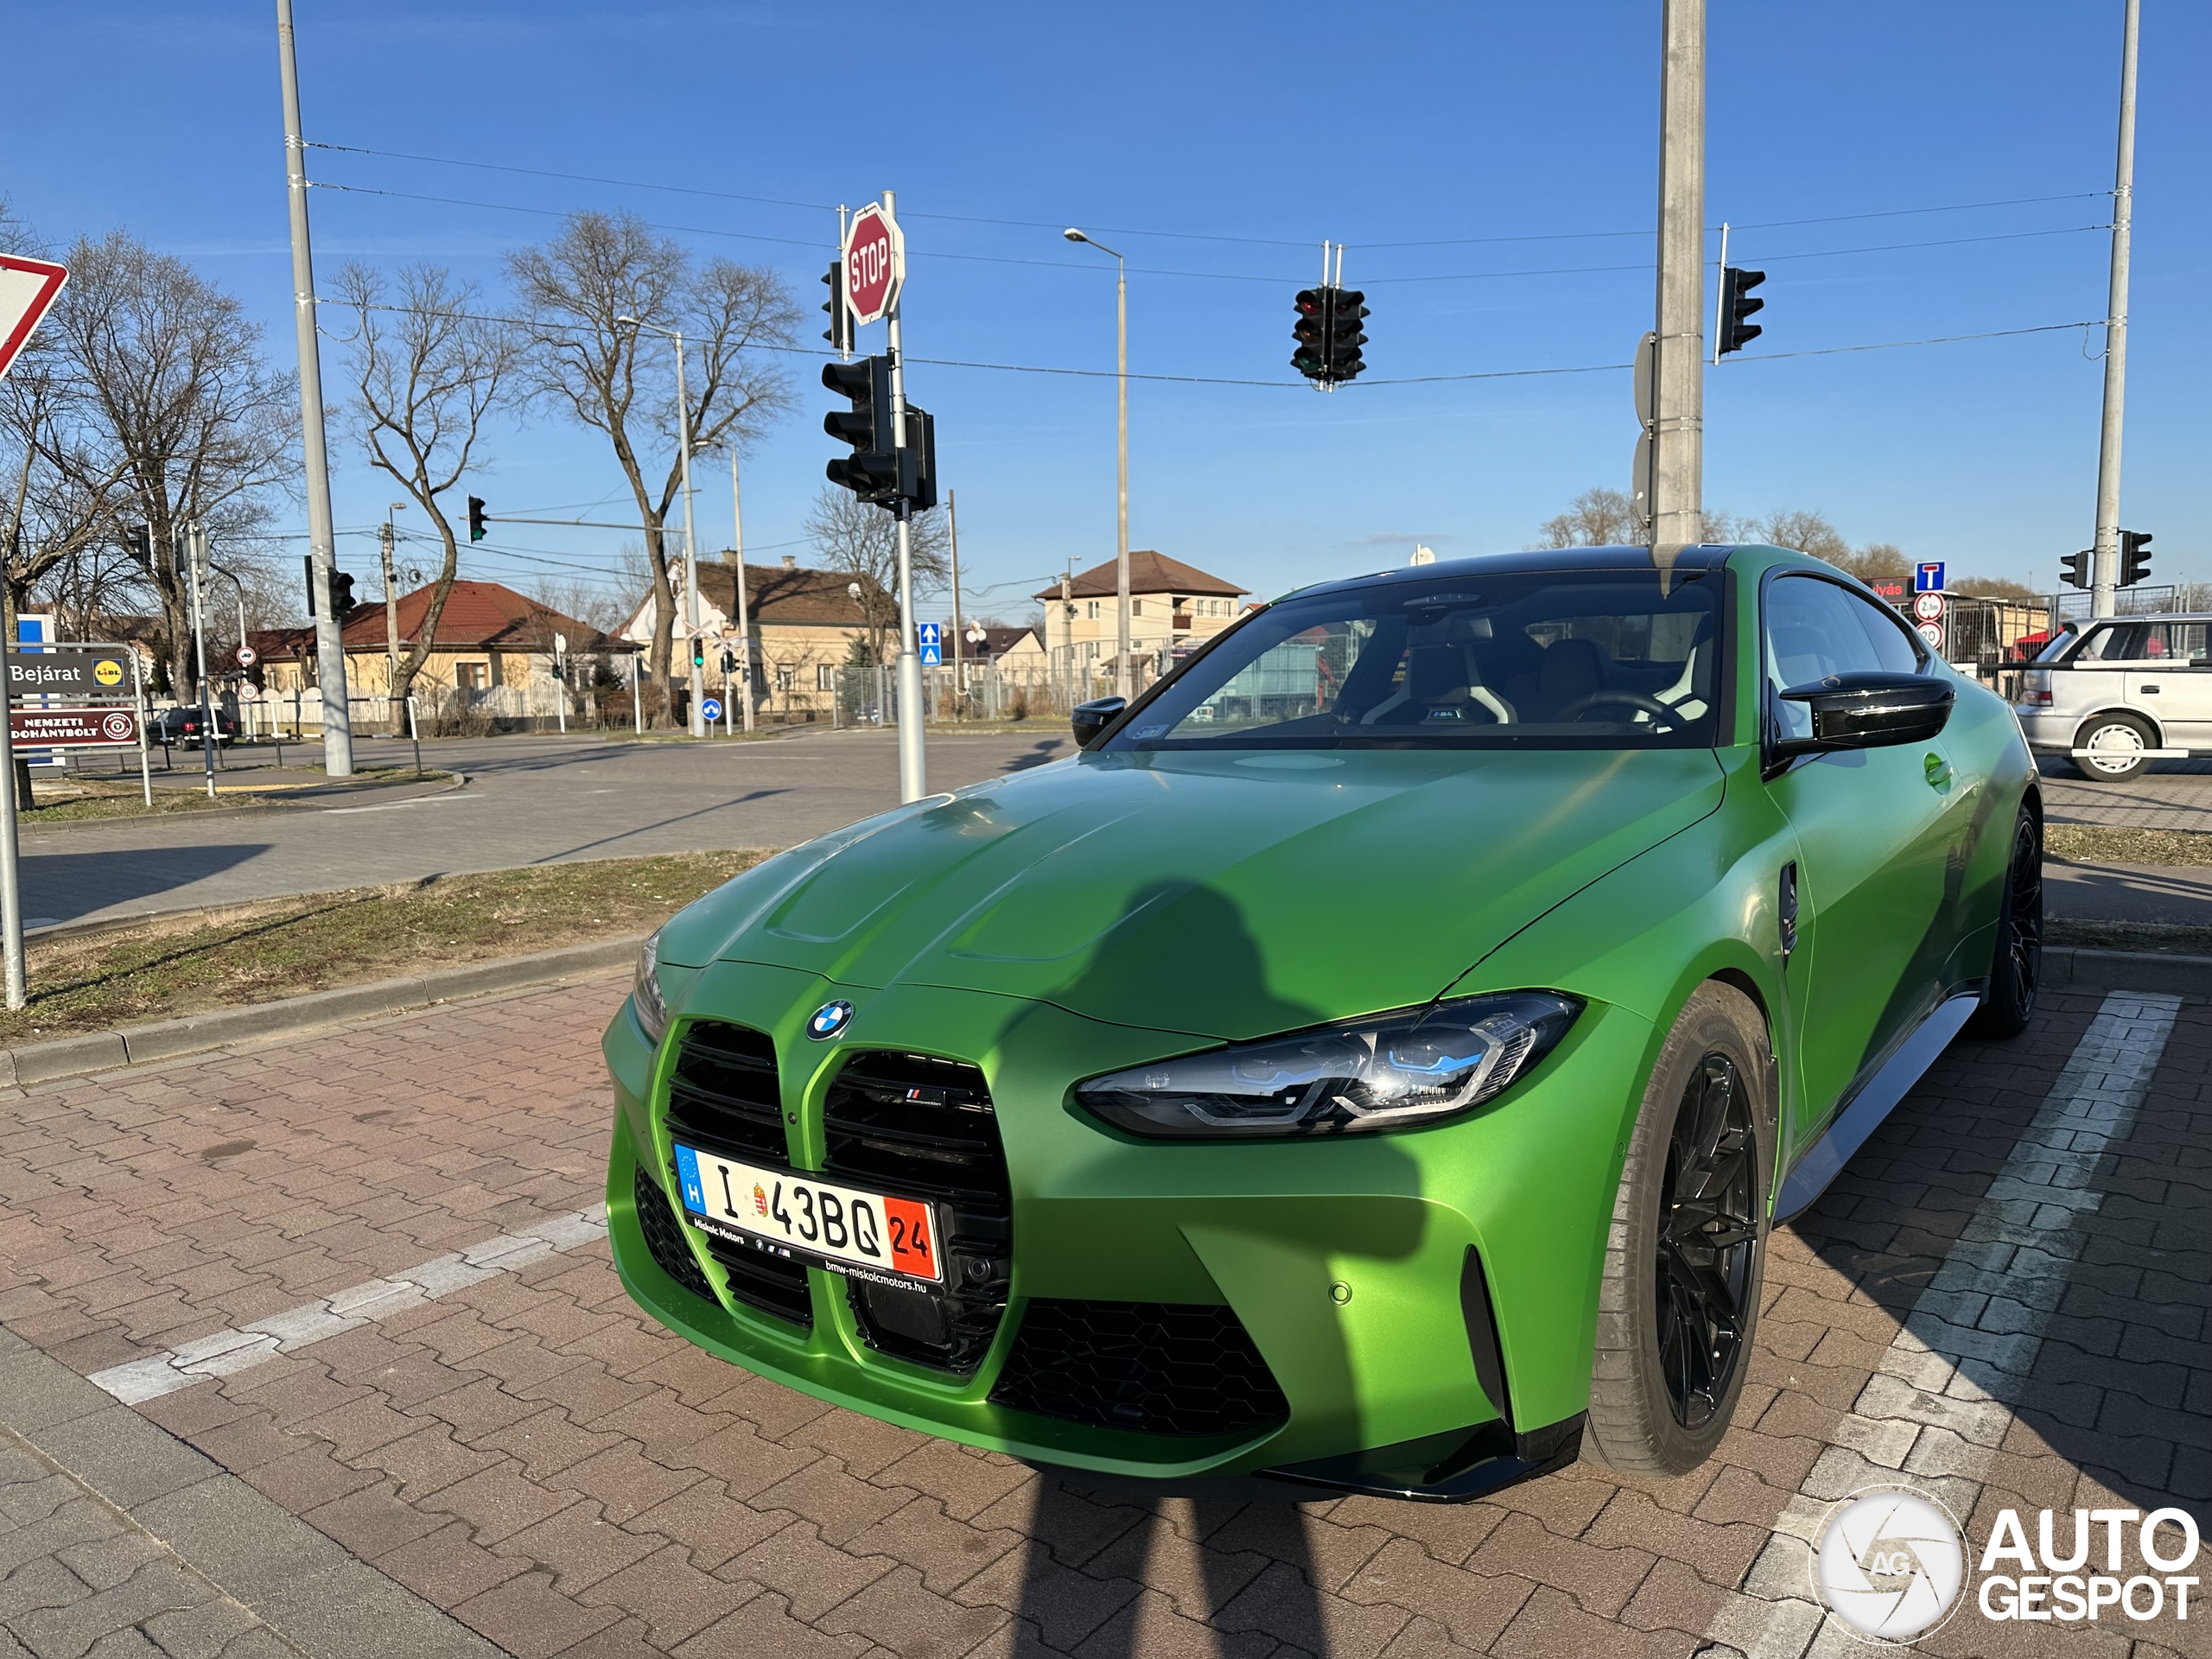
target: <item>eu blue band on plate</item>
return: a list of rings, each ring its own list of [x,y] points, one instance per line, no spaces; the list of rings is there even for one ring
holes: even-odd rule
[[[683,1202],[687,1208],[702,1214],[706,1213],[703,1188],[696,1153],[690,1148],[678,1145],[675,1151]]]

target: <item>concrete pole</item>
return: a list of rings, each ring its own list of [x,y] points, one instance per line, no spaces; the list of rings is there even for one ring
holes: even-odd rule
[[[206,556],[204,531],[198,523],[186,526],[191,617],[194,642],[207,795],[213,799],[216,795],[215,756],[219,737],[216,728],[207,676],[202,602],[202,568]]]
[[[952,625],[951,645],[957,720],[963,711],[966,689],[962,636],[963,624],[961,603],[957,518],[957,491],[947,491],[948,521],[952,595]]]
[[[1134,696],[1134,677],[1130,657],[1132,646],[1128,516],[1128,345],[1125,261],[1116,253],[1117,269],[1117,532],[1116,694],[1126,700]]]
[[[380,549],[387,639],[387,696],[395,736],[399,728],[402,707],[399,683],[399,633],[397,626],[394,562],[395,528],[388,511],[387,522],[382,528]],[[391,510],[397,511],[401,504],[391,504]]]
[[[1657,257],[1656,317],[1657,359],[1652,531],[1656,547],[1701,541],[1704,188],[1705,0],[1665,0]]]
[[[351,777],[353,766],[346,674],[340,623],[330,602],[330,575],[334,567],[334,543],[309,232],[304,153],[290,0],[276,0],[284,125],[303,447],[319,681],[322,693],[325,765],[328,777]]]
[[[678,405],[681,479],[684,517],[687,641],[686,656],[689,665],[690,706],[687,719],[690,734],[696,738],[708,734],[700,709],[706,692],[702,671],[692,645],[701,628],[691,474],[691,444],[685,380],[683,340],[680,331],[671,330],[677,353],[677,394]]]
[[[2126,0],[2101,423],[2092,579],[2092,614],[2101,617],[2114,614],[2120,573],[2120,508],[2132,226],[2132,190],[2135,126],[2139,0]]]
[[[736,600],[740,639],[740,681],[737,694],[743,705],[743,728],[748,734],[755,730],[753,669],[747,575],[742,537],[741,499],[737,443],[733,434],[730,453],[732,475]]]
[[[897,508],[897,575],[900,636],[897,663],[898,736],[901,801],[912,802],[926,795],[923,686],[913,607],[909,505],[902,498]],[[892,412],[895,441],[901,450],[906,447],[906,402],[904,385],[900,302],[895,302],[887,316],[887,346],[891,364]],[[895,217],[895,194],[886,190],[882,198],[884,212]]]

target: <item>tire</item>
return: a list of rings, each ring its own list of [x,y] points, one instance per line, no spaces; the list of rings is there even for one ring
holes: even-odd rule
[[[2034,1014],[2040,983],[2044,931],[2043,841],[2041,821],[2031,805],[2024,804],[2015,822],[2000,905],[1987,990],[1968,1027],[1974,1035],[2003,1040],[2024,1032]]]
[[[1693,995],[1667,1038],[1647,1087],[1630,1143],[1609,1231],[1599,1308],[1586,1451],[1594,1460],[1621,1471],[1673,1476],[1705,1462],[1726,1431],[1748,1370],[1763,1283],[1776,1135],[1775,1069],[1764,1021],[1748,996],[1711,981]],[[1702,1169],[1706,1202],[1684,1202],[1681,1177]]]
[[[2157,747],[2155,735],[2147,722],[2134,715],[2112,713],[2092,717],[2076,733],[2073,747],[2077,750],[2096,749],[2112,752],[2113,760],[2095,760],[2079,754],[2073,756],[2075,769],[2083,779],[2099,782],[2119,782],[2133,779],[2148,768],[2149,760],[2140,752]]]

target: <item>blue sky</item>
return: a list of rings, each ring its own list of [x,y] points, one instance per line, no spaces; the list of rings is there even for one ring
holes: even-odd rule
[[[694,195],[353,154],[311,152],[317,180],[503,207],[316,191],[317,265],[435,259],[496,290],[501,255],[580,207],[631,207],[698,249],[780,268],[813,317],[839,203],[897,188],[911,253],[905,325],[909,357],[1110,371],[1112,263],[1057,235],[1079,223],[1129,256],[1132,371],[1294,385],[1136,384],[1132,391],[1132,538],[1266,592],[1406,559],[1417,538],[1446,555],[1522,545],[1580,488],[1624,483],[1635,429],[1625,370],[1384,385],[1390,379],[1624,364],[1653,309],[1649,238],[1656,187],[1657,0],[1555,0],[1553,4],[865,7],[297,1],[307,132],[323,143],[725,193]],[[1783,6],[1712,0],[1707,219],[1736,223],[1732,251],[1769,271],[1759,351],[1796,352],[2077,321],[2102,316],[2112,183],[2120,0]],[[1815,507],[1852,538],[2052,586],[2058,558],[2091,537],[2101,372],[2080,329],[1896,350],[1728,362],[1707,374],[1707,503],[1739,512]],[[126,1],[11,14],[12,99],[2,189],[54,241],[120,225],[201,266],[268,320],[271,354],[289,364],[291,344],[273,7],[222,0]],[[2211,364],[2204,156],[2212,150],[2212,11],[2157,0],[2145,5],[2125,523],[2155,533],[2156,576],[2212,579],[2201,498]],[[1044,577],[1111,556],[1115,527],[1112,380],[915,364],[909,392],[936,412],[942,479],[959,492],[963,570],[976,607],[1019,617]],[[499,433],[480,493],[499,511],[613,517],[625,497],[604,442],[545,416]],[[814,363],[797,361],[802,409],[747,458],[747,543],[758,559],[806,551],[798,526],[831,451]],[[1324,236],[1347,243],[1345,279],[1369,294],[1368,377],[1332,397],[1309,391],[1288,370],[1292,293],[1314,278]],[[612,571],[618,533],[535,530],[469,556],[464,573],[516,582]],[[345,452],[334,486],[342,531],[372,525],[393,493]],[[702,547],[728,539],[727,473],[702,474]],[[342,535],[340,565],[366,573],[373,542]]]

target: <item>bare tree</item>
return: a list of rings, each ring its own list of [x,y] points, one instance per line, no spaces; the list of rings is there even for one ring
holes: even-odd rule
[[[441,267],[420,264],[401,271],[393,303],[380,275],[356,263],[340,271],[334,291],[356,320],[348,362],[354,390],[346,412],[371,464],[389,474],[423,512],[440,538],[441,566],[414,640],[400,658],[389,691],[393,721],[404,721],[407,697],[430,652],[457,573],[458,539],[440,500],[481,457],[480,448],[486,419],[514,398],[521,338],[513,326],[484,316],[479,290]]]
[[[599,633],[612,634],[628,620],[629,611],[620,593],[604,583],[584,579],[542,578],[532,584],[526,594],[539,607],[583,623]]]
[[[862,588],[859,601],[865,614],[869,652],[874,662],[886,661],[886,642],[897,630],[897,522],[889,511],[864,503],[849,489],[825,484],[802,526],[829,568],[848,573]],[[916,594],[944,588],[950,583],[949,539],[941,510],[932,508],[910,520],[910,561]]]
[[[1550,519],[1541,525],[1540,548],[1555,548],[1641,544],[1645,534],[1635,519],[1631,498],[1625,492],[1594,486],[1573,499],[1568,511]]]
[[[296,477],[297,397],[292,377],[273,371],[262,354],[262,332],[238,302],[173,257],[156,253],[120,230],[97,241],[81,240],[68,253],[72,283],[44,327],[56,363],[56,396],[44,453],[76,475],[80,490],[97,493],[115,473],[134,516],[149,528],[154,556],[145,575],[160,604],[171,683],[188,694],[196,688],[186,584],[172,556],[191,523],[204,525],[215,549],[234,565],[259,557],[256,538],[274,496]]]
[[[771,353],[793,346],[800,314],[779,274],[718,258],[696,266],[679,243],[655,235],[634,213],[575,213],[550,242],[511,254],[506,268],[527,315],[527,390],[579,423],[606,434],[633,495],[648,550],[654,614],[650,664],[662,688],[662,716],[673,721],[672,645],[676,604],[664,527],[682,482],[671,341],[652,329],[680,329],[684,340],[689,432],[693,455],[729,442],[748,443],[793,402],[787,377]],[[664,470],[639,452],[644,443],[664,442],[671,456]]]

